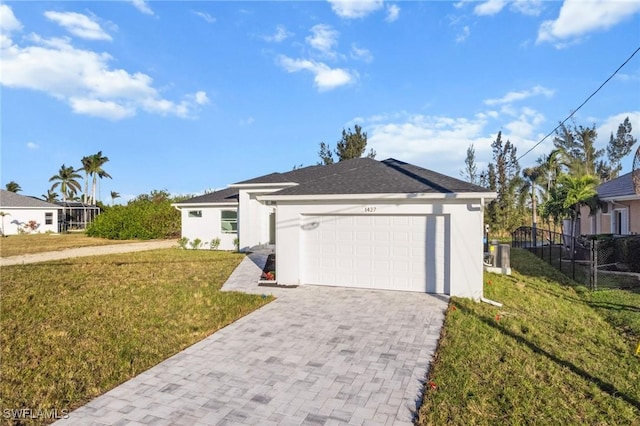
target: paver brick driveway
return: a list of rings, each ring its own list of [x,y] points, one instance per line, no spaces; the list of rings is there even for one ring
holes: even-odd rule
[[[426,294],[304,286],[295,289],[279,290],[278,299],[78,409],[62,424],[255,424],[259,425],[342,424],[370,425],[411,424],[427,369],[436,347],[447,303],[446,298]]]

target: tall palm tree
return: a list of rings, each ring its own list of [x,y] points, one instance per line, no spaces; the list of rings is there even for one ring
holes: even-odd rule
[[[91,165],[91,156],[84,156],[81,160],[82,168],[78,170],[81,170],[85,172],[84,182],[83,203],[87,204],[89,196],[88,190],[89,176],[89,172]]]
[[[96,201],[96,196],[97,178],[112,178],[102,167],[105,163],[109,161],[108,157],[102,155],[102,151],[100,151],[93,155],[89,156],[85,166],[83,162],[83,168],[88,176],[92,177],[92,186],[91,195],[89,203],[95,205]]]
[[[22,190],[22,189],[19,184],[14,181],[11,181],[5,185],[6,190],[12,192],[16,193]]]
[[[49,182],[55,182],[50,189],[53,190],[60,186],[60,192],[63,198],[63,201],[66,201],[69,194],[74,194],[80,190],[81,186],[77,179],[81,178],[81,175],[77,173],[73,166],[68,167],[63,164],[57,174],[53,176],[49,179]]]
[[[548,202],[551,196],[551,189],[556,183],[562,172],[561,154],[562,156],[561,149],[554,149],[547,155],[544,154],[537,159],[538,166],[542,173],[541,179],[544,183],[546,187],[545,197]]]
[[[119,193],[115,191],[111,191],[110,193],[112,200],[112,205],[113,205],[116,198],[120,198],[120,194]]]
[[[538,186],[543,174],[543,170],[539,167],[531,167],[523,169],[522,174],[524,179],[522,184],[520,187],[520,191],[521,197],[530,196],[532,211],[532,228],[534,228],[534,233],[537,226],[537,210]]]

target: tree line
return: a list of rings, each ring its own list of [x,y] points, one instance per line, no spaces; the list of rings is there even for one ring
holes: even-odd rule
[[[96,205],[98,201],[96,195],[98,179],[108,178],[111,179],[111,175],[105,171],[103,166],[110,160],[100,151],[95,154],[82,157],[81,161],[82,167],[77,169],[72,166],[62,165],[56,174],[53,175],[49,180],[52,184],[45,194],[41,196],[43,200],[48,202],[69,201],[80,201],[85,204]],[[11,181],[5,185],[6,190],[16,193],[21,191],[22,189],[16,181]],[[111,190],[112,203],[115,199],[120,197],[119,193]],[[84,186],[83,190],[80,180],[83,180]],[[80,174],[84,171],[84,177]],[[91,188],[88,187],[91,182]]]
[[[619,125],[615,137],[612,131],[606,148],[598,149],[594,146],[598,136],[595,125],[587,127],[573,123],[569,125],[561,124],[556,131],[553,142],[554,148],[547,154],[540,155],[534,166],[521,169],[518,161],[517,148],[508,140],[504,143],[500,131],[492,144],[492,161],[485,170],[478,172],[473,144],[468,147],[464,169],[459,173],[466,181],[483,186],[497,193],[497,198],[487,206],[485,219],[495,234],[505,235],[530,220],[526,219],[530,214],[532,227],[537,227],[539,215],[549,226],[561,224],[562,219],[577,220],[581,206],[587,205],[592,209],[598,208],[597,189],[599,184],[619,177],[622,168],[621,161],[630,153],[637,140],[632,135],[632,127],[628,117]]]

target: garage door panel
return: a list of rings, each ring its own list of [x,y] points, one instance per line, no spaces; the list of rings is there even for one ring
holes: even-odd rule
[[[305,216],[302,224],[317,223],[315,227],[303,227],[302,254],[302,271],[301,278],[304,283],[313,284],[416,291],[443,292],[445,275],[444,261],[445,239],[445,216],[430,215],[426,216],[349,216]]]

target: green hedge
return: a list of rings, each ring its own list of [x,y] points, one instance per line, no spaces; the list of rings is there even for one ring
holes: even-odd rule
[[[98,216],[87,229],[87,235],[92,236],[118,240],[133,239],[151,239],[174,238],[179,237],[181,224],[179,211],[171,206],[172,201],[166,192],[159,192],[153,191],[151,196],[143,195],[123,206],[113,206]]]

